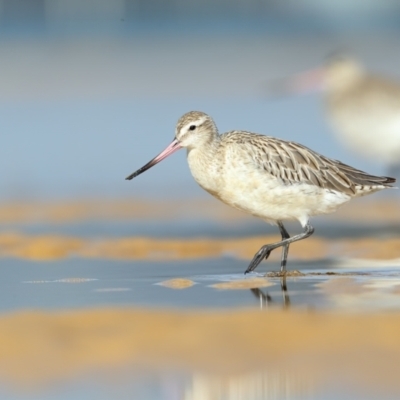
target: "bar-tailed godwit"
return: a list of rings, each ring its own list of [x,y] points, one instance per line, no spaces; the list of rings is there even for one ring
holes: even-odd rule
[[[308,220],[311,216],[333,212],[340,206],[353,198],[369,194],[389,187],[395,182],[394,178],[374,176],[322,155],[300,144],[254,133],[243,131],[231,131],[220,135],[213,119],[203,112],[191,111],[182,116],[178,121],[175,132],[175,138],[167,148],[140,169],[125,178],[130,180],[153,166],[179,149],[186,148],[189,167],[194,178],[201,187],[214,196],[229,205],[263,219],[267,222],[278,226],[282,237],[281,241],[263,246],[254,256],[245,273],[253,271],[263,259],[267,259],[272,250],[282,246],[281,273],[285,275],[289,244],[308,237],[315,231]],[[304,229],[302,233],[290,237],[282,222],[288,220],[298,220]]]
[[[287,92],[301,92],[317,88],[324,90],[327,115],[338,138],[344,146],[364,157],[375,160],[388,168],[388,174],[400,174],[400,83],[394,80],[368,73],[356,60],[344,55],[331,57],[323,66],[284,80],[282,89]]]

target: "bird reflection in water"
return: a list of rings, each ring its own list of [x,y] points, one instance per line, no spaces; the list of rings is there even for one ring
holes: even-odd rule
[[[253,288],[251,289],[250,289],[252,294],[258,299],[259,299],[260,309],[268,308],[274,301],[270,294],[266,291],[267,292],[263,292],[260,288]],[[283,309],[289,309],[291,304],[291,303],[289,295],[287,288],[286,279],[286,277],[284,276],[280,278],[280,281],[281,291],[283,302]]]

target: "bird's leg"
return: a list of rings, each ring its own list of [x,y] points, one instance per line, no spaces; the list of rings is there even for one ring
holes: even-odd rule
[[[272,250],[273,250],[279,247],[289,245],[294,242],[304,239],[310,236],[314,232],[314,228],[307,222],[303,232],[297,235],[290,237],[279,242],[262,246],[260,250],[256,253],[245,272],[246,274],[255,270],[255,269],[261,262],[264,258],[268,258]]]
[[[289,248],[289,244],[287,244],[282,246],[281,268],[281,273],[283,273],[286,271],[286,267],[288,254]],[[280,230],[281,234],[282,240],[288,239],[291,237],[290,236],[283,225],[282,221],[278,221],[278,226]]]

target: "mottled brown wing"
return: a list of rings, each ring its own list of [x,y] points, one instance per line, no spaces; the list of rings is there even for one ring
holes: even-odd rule
[[[244,132],[231,132],[229,140],[233,140],[237,144],[241,144],[250,153],[250,159],[254,160],[255,166],[280,179],[286,184],[306,183],[323,188],[342,192],[351,195],[356,193],[356,189],[365,186],[391,186],[387,184],[396,181],[392,178],[373,176],[344,164],[340,162],[321,155],[298,143],[281,140],[272,137]]]

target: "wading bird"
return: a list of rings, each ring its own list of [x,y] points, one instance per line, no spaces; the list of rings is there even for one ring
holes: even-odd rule
[[[141,168],[126,178],[130,180],[155,165],[174,152],[182,148],[186,148],[189,167],[196,182],[205,190],[228,205],[256,216],[267,222],[278,226],[282,237],[281,241],[263,246],[254,256],[245,273],[253,271],[263,259],[267,259],[272,250],[282,246],[281,275],[285,275],[289,244],[309,237],[315,231],[308,220],[311,216],[333,212],[340,206],[355,197],[363,196],[389,187],[395,182],[394,178],[374,176],[322,155],[300,144],[245,131],[231,131],[220,135],[213,119],[203,112],[191,111],[181,117],[176,126],[175,137],[171,144],[157,156]],[[298,220],[305,230],[300,234],[290,237],[282,222],[288,220]]]

